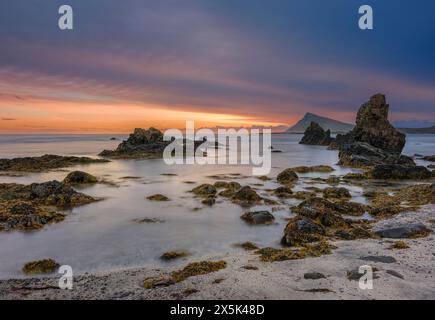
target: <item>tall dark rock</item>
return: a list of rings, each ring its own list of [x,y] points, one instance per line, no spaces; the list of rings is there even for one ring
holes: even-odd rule
[[[338,136],[336,140],[330,147],[339,149],[339,164],[344,165],[361,167],[366,166],[372,166],[382,164],[400,164],[413,166],[415,164],[411,158],[401,155],[405,142],[405,135],[394,128],[388,120],[389,105],[386,102],[385,95],[381,94],[376,94],[370,98],[370,100],[362,105],[359,110],[356,119],[356,126],[352,131],[345,135]]]
[[[356,127],[349,133],[354,137],[354,141],[365,142],[373,146],[389,152],[397,153],[401,153],[406,142],[405,135],[394,128],[388,120],[389,105],[386,102],[385,94],[376,94],[370,98],[370,100],[361,106],[358,112],[356,120]]]
[[[331,134],[330,130],[325,131],[319,124],[315,122],[311,122],[309,126],[306,130],[303,137],[300,142],[300,144],[315,145],[322,145],[326,146],[330,144],[333,140],[333,138],[331,138]]]

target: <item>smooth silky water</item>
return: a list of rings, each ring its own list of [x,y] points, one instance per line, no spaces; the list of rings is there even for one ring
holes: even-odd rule
[[[209,176],[223,174],[241,174],[231,180],[255,187],[262,196],[273,198],[264,189],[279,187],[274,181],[263,181],[251,176],[250,166],[210,165],[206,166],[194,165],[167,166],[162,160],[115,160],[106,164],[95,164],[42,173],[28,174],[21,177],[0,176],[0,183],[28,183],[63,179],[70,170],[82,170],[116,184],[98,184],[78,190],[95,197],[102,197],[101,201],[69,210],[65,221],[47,226],[42,230],[33,232],[0,232],[0,279],[22,277],[21,268],[27,262],[51,257],[60,263],[72,266],[75,273],[115,270],[120,268],[144,266],[154,267],[171,266],[198,259],[205,255],[225,253],[240,249],[232,246],[236,243],[251,241],[261,246],[278,246],[287,218],[292,216],[289,206],[296,204],[297,200],[287,200],[282,209],[273,213],[276,219],[276,224],[264,226],[249,226],[239,218],[247,210],[220,197],[214,206],[206,207],[188,191],[202,183],[213,183],[218,180]],[[95,156],[102,150],[115,148],[125,136],[116,136],[118,141],[110,141],[111,136],[95,135],[67,135],[15,136],[5,135],[0,137],[0,158],[7,158],[48,154]],[[354,170],[337,167],[338,151],[328,151],[325,147],[298,145],[301,135],[280,134],[272,136],[272,146],[283,153],[272,153],[272,170],[268,177],[274,178],[284,168],[302,165],[331,165],[337,170],[332,173],[321,173],[299,174],[301,178],[294,191],[314,186],[324,188],[326,184],[307,184],[304,178],[334,175],[340,176]],[[408,155],[421,154],[426,155],[435,153],[435,135],[408,135],[404,153]],[[164,251],[184,249],[193,254],[188,258],[169,263],[161,261],[159,257]],[[351,190],[353,201],[365,202],[362,188],[341,184]],[[148,195],[161,193],[171,198],[170,202],[154,202],[145,199]],[[162,219],[164,223],[137,223],[135,219],[152,218]],[[272,206],[255,206],[248,210],[271,210]],[[191,180],[196,184],[187,184]],[[264,186],[253,186],[260,183]],[[163,174],[177,174],[170,176]]]

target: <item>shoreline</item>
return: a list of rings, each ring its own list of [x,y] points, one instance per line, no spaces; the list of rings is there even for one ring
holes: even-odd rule
[[[388,248],[393,241],[386,239],[365,239],[350,241],[338,241],[332,242],[337,248],[330,254],[319,257],[277,262],[261,262],[258,255],[252,252],[230,253],[204,257],[203,260],[212,261],[223,260],[227,262],[227,268],[209,274],[191,277],[181,282],[165,287],[146,290],[143,286],[143,282],[147,277],[166,276],[173,271],[173,267],[153,269],[147,268],[138,268],[78,275],[74,277],[74,290],[62,290],[57,287],[59,277],[0,280],[0,300],[19,299],[135,299],[149,300],[160,299],[164,300],[197,299],[239,299],[243,300],[282,299],[435,299],[435,273],[432,268],[435,263],[434,233],[427,237],[423,238],[404,240],[411,248],[402,250],[392,250]],[[419,222],[424,223],[434,231],[435,225],[427,222],[435,218],[435,211],[432,206],[425,206],[417,212],[405,212],[398,215],[393,219],[381,220],[375,224],[375,229]],[[376,269],[373,290],[360,290],[357,281],[347,279],[347,272],[357,270],[360,265],[370,265]],[[395,258],[396,262],[370,262],[359,258],[370,256]],[[304,273],[320,272],[327,278],[315,280],[304,279]]]

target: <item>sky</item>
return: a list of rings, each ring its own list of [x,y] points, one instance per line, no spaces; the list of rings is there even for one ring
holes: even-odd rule
[[[134,127],[183,128],[185,120],[195,120],[197,126],[292,125],[307,112],[327,116],[352,123],[359,106],[375,93],[385,93],[390,104],[390,119],[395,120],[435,120],[435,2],[424,0],[329,0],[94,0],[1,0],[0,5],[0,133],[83,133],[130,132]],[[63,31],[58,28],[58,8],[63,4],[70,4],[74,11],[74,30]],[[359,30],[358,25],[358,8],[365,4],[372,5],[374,13],[374,30]]]

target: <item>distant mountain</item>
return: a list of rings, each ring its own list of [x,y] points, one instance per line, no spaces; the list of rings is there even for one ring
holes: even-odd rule
[[[288,133],[304,133],[306,129],[310,124],[313,121],[317,123],[325,130],[331,130],[332,133],[344,133],[348,132],[353,129],[354,125],[347,123],[342,122],[332,119],[325,117],[320,116],[310,113],[306,113],[304,117],[298,122],[294,126],[287,130]]]
[[[401,121],[394,121],[393,124],[396,128],[427,128],[431,127],[435,125],[435,121],[423,120],[403,120]]]
[[[398,128],[399,131],[409,134],[435,134],[435,124],[434,126],[426,128]]]

